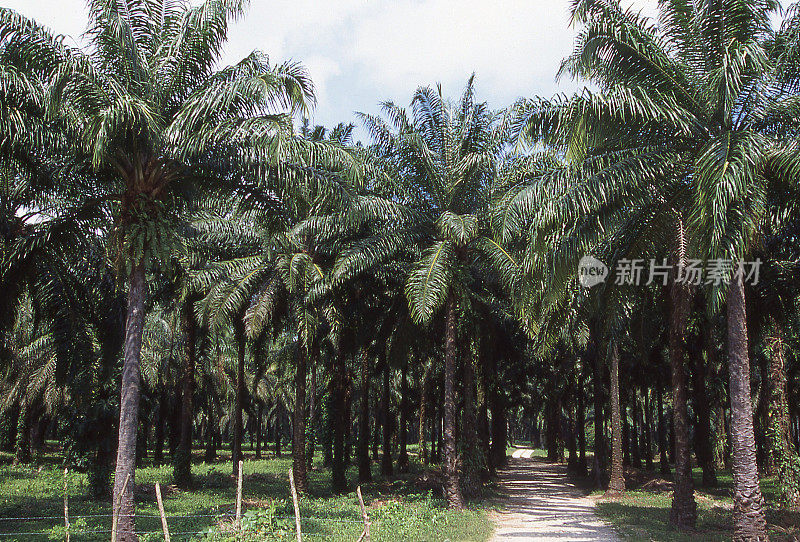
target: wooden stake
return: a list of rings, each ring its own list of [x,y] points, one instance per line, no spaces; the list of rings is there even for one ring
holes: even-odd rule
[[[242,494],[243,461],[240,460],[238,464],[238,476],[237,489],[236,512],[236,525],[237,530],[241,530],[241,516]]]
[[[65,538],[66,542],[70,542],[70,525],[69,518],[68,495],[68,468],[64,468],[64,509],[65,531]]]
[[[117,534],[117,528],[119,508],[120,504],[119,499],[117,499],[117,502],[113,504],[112,511],[112,531],[111,542],[116,542]],[[125,491],[127,487],[128,483],[130,479],[130,473],[128,473],[125,480],[120,493],[120,497]]]
[[[155,484],[155,490],[159,511],[161,519],[162,527],[165,539],[165,542],[170,542],[170,537],[162,499],[160,484],[157,481]]]
[[[296,524],[296,528],[297,542],[302,542],[302,536],[301,527],[299,506],[298,497],[294,480],[293,471],[290,467],[289,476],[290,484],[294,507],[295,516]]]
[[[362,515],[364,522],[364,530],[358,540],[358,542],[364,541],[366,542],[370,542],[371,538],[370,531],[370,522],[363,499],[361,491],[360,486],[357,486],[356,492],[357,494]]]

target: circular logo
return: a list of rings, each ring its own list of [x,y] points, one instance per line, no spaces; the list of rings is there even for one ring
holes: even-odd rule
[[[578,266],[578,275],[580,284],[585,287],[590,288],[605,281],[609,272],[608,267],[601,261],[591,256],[587,255],[580,259]]]

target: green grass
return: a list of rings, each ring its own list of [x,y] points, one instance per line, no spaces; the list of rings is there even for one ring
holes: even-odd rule
[[[415,482],[422,471],[422,466],[412,461],[411,472],[391,480],[381,477],[375,464],[373,471],[375,481],[362,488],[372,522],[372,539],[379,542],[466,541],[485,541],[491,535],[492,527],[486,512],[491,503],[489,499],[474,501],[469,509],[459,512],[447,511],[442,500]],[[153,486],[158,481],[163,487],[165,508],[173,540],[198,540],[200,532],[217,525],[219,519],[235,511],[235,484],[226,450],[217,462],[209,464],[201,462],[199,452],[192,467],[196,487],[191,491],[180,491],[172,487],[172,468],[168,465],[157,467],[147,464],[137,470],[137,530],[153,532],[142,540],[162,540]],[[719,485],[715,488],[701,488],[701,472],[696,468],[694,472],[699,515],[697,532],[685,535],[668,527],[671,493],[634,489],[615,499],[598,498],[597,512],[613,525],[624,539],[638,541],[720,541],[730,539],[733,478],[728,471],[718,472]],[[35,465],[11,466],[9,454],[0,454],[0,542],[15,540],[63,540],[63,475],[57,454],[51,453],[38,459]],[[248,451],[244,465],[244,503],[245,523],[267,525],[270,540],[293,540],[293,509],[290,497],[288,471],[291,465],[290,456],[257,460]],[[360,512],[355,492],[335,496],[330,490],[330,470],[320,468],[320,457],[317,453],[314,471],[310,472],[310,494],[299,501],[306,540],[356,540],[362,531]],[[71,540],[109,540],[111,503],[87,499],[87,480],[83,473],[69,473],[70,514],[73,524],[85,530]],[[800,513],[775,510],[777,489],[775,478],[764,478],[762,490],[769,505],[768,518],[772,540],[792,540],[800,535]],[[349,487],[356,488],[356,470],[348,470]],[[44,517],[48,519],[15,521],[10,518]],[[544,457],[545,451],[535,450],[535,457]],[[106,531],[95,535],[84,531]],[[77,516],[97,516],[78,520]],[[207,540],[232,540],[222,537]],[[257,540],[268,539],[260,533]]]
[[[485,541],[493,531],[484,507],[480,502],[461,512],[449,512],[441,499],[413,483],[423,468],[412,461],[411,472],[392,480],[383,479],[375,468],[373,472],[375,482],[361,488],[373,522],[372,540],[384,542],[405,542],[439,540]],[[199,539],[197,533],[215,525],[221,515],[235,512],[236,483],[231,474],[231,464],[223,458],[211,464],[202,463],[197,457],[193,465],[195,488],[191,491],[180,491],[172,487],[172,468],[168,465],[157,467],[150,465],[137,469],[137,531],[153,532],[142,540],[162,540],[153,486],[158,481],[162,486],[165,510],[173,540]],[[58,466],[58,457],[53,454],[40,458],[37,465],[22,466],[0,465],[0,541],[63,539],[63,471]],[[330,470],[320,468],[321,460],[318,453],[314,469],[309,474],[310,494],[300,500],[303,529],[309,540],[356,540],[362,531],[360,510],[355,492],[335,496],[330,490]],[[243,470],[244,511],[253,510],[248,519],[270,512],[276,520],[277,529],[292,530],[294,524],[288,477],[291,461],[289,456],[256,460],[247,452]],[[110,502],[99,502],[86,498],[87,482],[85,474],[71,473],[69,477],[70,517],[86,530],[72,540],[109,540],[108,533],[91,534],[85,531],[110,531]],[[355,490],[357,470],[351,468],[348,472],[350,487]],[[48,517],[40,520],[14,521],[9,518]],[[9,463],[8,455],[0,457],[0,463]],[[77,520],[77,516],[102,516]]]
[[[719,485],[714,488],[702,487],[701,469],[695,468],[693,472],[698,513],[697,531],[692,533],[681,533],[669,527],[669,516],[672,496],[671,492],[655,492],[642,489],[627,490],[623,496],[611,498],[601,497],[601,492],[594,492],[598,498],[597,513],[610,522],[625,540],[638,541],[682,541],[689,542],[730,540],[732,531],[732,497],[733,479],[729,471],[717,472]],[[777,487],[775,478],[764,478],[761,482],[762,490],[768,506],[767,517],[771,540],[797,540],[800,535],[800,513],[777,510]]]

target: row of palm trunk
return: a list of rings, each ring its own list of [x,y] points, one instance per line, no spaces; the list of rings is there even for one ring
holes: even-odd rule
[[[741,281],[733,281],[728,292],[727,315],[731,409],[731,457],[735,478],[734,524],[738,538],[764,537],[764,501],[759,488],[750,389],[744,286]],[[670,327],[669,338],[674,446],[675,484],[671,521],[678,527],[689,529],[695,525],[697,514],[692,485],[687,398],[685,327],[692,300],[692,292],[674,282],[670,292]],[[446,497],[453,508],[463,506],[456,440],[456,360],[455,312],[448,302],[446,314],[443,404],[442,458]],[[191,482],[190,470],[196,325],[188,315],[183,325],[187,338],[185,371],[182,377],[182,398],[180,441],[176,463],[176,481],[188,487]],[[623,459],[623,427],[620,411],[619,378],[619,350],[613,341],[610,345],[610,380],[611,452],[608,491],[624,492]],[[307,353],[301,349],[298,358],[295,385],[296,399],[293,417],[293,466],[298,489],[306,491],[308,486],[305,436]],[[770,398],[784,416],[774,416],[776,427],[769,435],[775,449],[789,450],[785,370],[783,366],[782,345],[779,339],[774,342],[770,362]],[[371,480],[369,452],[370,422],[369,396],[371,377],[370,352],[365,348],[361,355],[361,368],[358,455],[359,481]],[[233,440],[234,470],[240,457],[243,432],[241,419],[244,375],[244,337],[241,330],[236,334],[239,347]],[[336,490],[346,489],[344,442],[348,416],[334,416],[332,482]],[[381,404],[383,431],[382,473],[392,475],[391,436],[388,365],[384,363]],[[347,411],[345,396],[350,392],[344,356],[338,356],[331,377],[334,412]],[[505,413],[497,398],[498,392],[492,387],[492,434],[495,442],[505,442]],[[399,471],[407,466],[407,408],[404,392],[401,407]],[[595,472],[601,477],[606,460],[601,451],[605,449],[602,424],[595,424]],[[420,436],[424,435],[428,388],[423,380],[420,416]],[[603,412],[602,378],[595,375],[594,409]],[[696,394],[702,379],[702,362],[692,367]],[[594,358],[596,371],[601,368],[596,339],[587,353]],[[465,403],[465,427],[475,427],[473,410]],[[469,397],[471,371],[465,371],[465,400]],[[489,464],[494,465],[503,460],[497,454],[488,453]],[[137,325],[135,310],[129,310],[128,326]],[[713,459],[698,453],[698,459],[704,466]],[[427,455],[424,437],[420,442],[421,454]],[[132,488],[131,479],[116,481]],[[697,427],[702,429],[708,421],[707,414]],[[405,372],[401,380],[405,393],[406,379]],[[120,521],[125,521],[126,513],[123,507]],[[139,288],[131,287],[132,299]],[[120,436],[128,424],[121,423]],[[121,438],[120,450],[127,443]]]
[[[423,463],[442,461],[446,496],[451,507],[460,508],[463,504],[456,434],[461,427],[463,448],[484,457],[479,462],[487,471],[505,463],[506,421],[505,409],[497,382],[487,378],[496,373],[496,359],[490,356],[484,358],[494,366],[482,369],[483,385],[488,392],[478,411],[473,390],[476,384],[471,362],[463,363],[464,382],[461,391],[463,406],[463,422],[458,424],[456,408],[456,382],[457,354],[454,301],[449,301],[447,309],[443,385],[438,398],[432,380],[435,367],[427,366],[421,383],[417,441]],[[360,482],[371,481],[370,439],[377,450],[376,432],[382,427],[381,474],[393,475],[392,438],[396,431],[400,450],[397,460],[397,471],[406,472],[409,462],[407,448],[409,437],[408,363],[401,368],[401,398],[398,428],[391,408],[390,391],[391,368],[387,361],[385,348],[364,347],[358,356],[360,367],[357,460]],[[174,476],[177,486],[188,489],[192,487],[191,462],[195,417],[194,388],[200,330],[191,310],[183,310],[182,317],[185,350],[183,369],[179,382],[180,398],[179,437],[174,459]],[[347,487],[345,472],[349,462],[349,451],[344,450],[350,439],[350,399],[354,387],[343,352],[335,356],[330,375],[331,409],[331,459],[332,487],[337,491],[345,491]],[[308,470],[310,462],[306,425],[316,397],[315,378],[311,379],[311,397],[307,398],[309,363],[314,367],[316,362],[304,348],[298,348],[294,385],[295,397],[291,421],[293,473],[299,492],[308,492]],[[246,391],[245,384],[246,337],[243,323],[239,320],[233,323],[237,355],[231,442],[233,474],[237,473],[244,437],[243,414]],[[213,422],[214,404],[207,403],[205,430],[207,443],[206,458],[213,459],[220,441]],[[129,438],[136,451],[139,421],[128,418],[120,426],[120,442],[124,444]],[[374,355],[378,361],[374,364],[381,372],[380,398],[374,401],[381,411],[376,414],[370,407]],[[133,506],[120,509],[120,533],[135,531]],[[123,496],[133,484],[134,474],[129,474],[115,488],[115,502],[125,502]],[[159,463],[163,439],[163,415],[159,415],[155,424]],[[123,373],[123,396],[140,383]],[[276,453],[280,455],[280,428],[274,427]],[[129,325],[136,322],[135,305],[129,308]],[[257,416],[258,434],[255,438],[260,451],[261,416]],[[120,446],[118,453],[136,455]],[[481,445],[470,449],[470,445],[479,441]],[[141,290],[132,288],[132,293],[138,294]],[[370,424],[376,433],[371,435]]]
[[[648,469],[653,467],[653,446],[657,437],[662,475],[669,476],[670,462],[674,464],[674,486],[670,522],[681,530],[693,530],[697,521],[697,510],[692,477],[692,447],[703,473],[703,485],[717,485],[715,467],[719,460],[713,446],[712,405],[707,379],[716,365],[716,347],[711,339],[710,322],[700,316],[701,325],[693,333],[688,330],[688,320],[692,310],[703,316],[707,312],[702,299],[682,283],[673,279],[669,288],[669,323],[668,344],[671,396],[671,423],[668,428],[664,415],[662,389],[657,380],[641,385],[645,390],[653,385],[657,412],[654,417],[649,393],[642,393],[643,411],[639,410],[638,392],[634,391],[630,414],[635,429],[631,434],[628,422],[628,406],[623,402],[630,392],[620,393],[620,348],[614,335],[603,344],[598,318],[590,320],[589,342],[585,351],[585,367],[593,371],[594,451],[593,473],[598,486],[605,487],[610,495],[625,492],[624,464],[640,466],[643,458]],[[760,396],[765,410],[760,429],[768,442],[764,443],[764,459],[758,462],[751,394],[749,345],[744,281],[736,276],[728,285],[726,301],[726,338],[729,380],[730,422],[720,429],[727,435],[730,456],[723,458],[734,474],[733,509],[734,539],[739,540],[766,540],[765,500],[759,486],[759,463],[763,473],[778,475],[781,488],[781,504],[794,509],[800,504],[797,452],[791,442],[783,339],[780,325],[773,321],[774,333],[768,339],[768,355],[760,372]],[[549,461],[564,460],[563,444],[569,449],[569,470],[581,474],[587,473],[584,388],[580,381],[567,383],[564,392],[545,389],[544,417]],[[694,414],[694,433],[690,432],[688,367],[691,371],[692,410]],[[603,351],[607,351],[609,396],[605,397],[603,384],[606,373]],[[610,421],[611,442],[607,445],[604,419]],[[537,426],[529,435],[538,443],[542,436]],[[569,414],[562,418],[562,408]]]
[[[729,369],[729,392],[731,408],[730,448],[732,468],[734,475],[734,539],[739,540],[765,540],[767,536],[763,496],[760,489],[756,454],[750,386],[750,370],[744,283],[740,279],[730,282],[727,299],[727,337]],[[669,346],[672,398],[672,423],[674,470],[674,488],[670,520],[673,525],[684,530],[694,529],[697,519],[697,506],[694,495],[688,406],[687,355],[685,339],[687,319],[692,299],[692,291],[673,280],[670,290],[670,315]],[[620,357],[617,345],[613,340],[610,345],[610,402],[612,439],[608,493],[620,493],[625,490],[623,441],[624,435],[620,403],[619,379]],[[697,397],[696,413],[700,418],[695,438],[708,439],[708,422],[707,399]],[[709,447],[707,442],[698,447],[698,460],[704,468],[704,482],[713,483],[712,457],[708,456]],[[695,392],[701,389],[702,363],[697,364]],[[662,454],[662,468],[667,464]]]
[[[751,395],[749,353],[744,282],[739,278],[730,283],[727,295],[727,336],[730,409],[730,426],[729,430],[731,467],[734,474],[734,540],[766,540],[765,503],[760,489],[756,453]],[[670,288],[669,352],[672,396],[672,456],[674,463],[674,487],[670,523],[683,530],[694,530],[697,520],[697,506],[694,495],[688,403],[689,389],[687,379],[687,319],[692,301],[692,291],[674,280]],[[627,421],[622,421],[619,385],[620,357],[618,345],[612,340],[609,345],[610,403],[612,444],[607,488],[609,493],[620,493],[625,490],[623,441],[627,441]],[[715,485],[714,460],[710,445],[710,415],[707,397],[703,397],[705,370],[701,357],[693,356],[694,409],[697,420],[695,434],[698,462],[703,469],[704,484]],[[776,343],[773,352],[769,381],[763,382],[782,416],[775,424],[777,430],[771,431],[774,449],[791,451],[788,426],[788,410],[785,405],[786,383],[780,346]],[[596,424],[595,442],[602,443],[596,448],[595,469],[599,481],[603,479],[603,441],[602,424]],[[668,472],[665,442],[661,441],[661,467]],[[595,385],[602,383],[602,367],[598,362],[595,366]],[[600,412],[601,389],[595,387],[595,412]],[[659,438],[665,439],[664,422],[659,420]],[[660,390],[658,387],[658,417],[662,416]]]

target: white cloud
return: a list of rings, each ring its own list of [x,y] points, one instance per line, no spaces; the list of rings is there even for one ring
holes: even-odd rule
[[[19,12],[52,29],[55,33],[71,36],[78,42],[81,36],[86,29],[87,19],[87,11],[84,0],[76,0],[50,1],[46,0],[3,0],[3,6]]]
[[[392,3],[371,18],[362,18],[357,21],[353,33],[353,60],[360,65],[370,84],[385,88],[391,95],[408,94],[418,85],[441,81],[448,86],[456,83],[460,86],[468,75],[475,71],[483,89],[492,88],[492,94],[506,98],[528,93],[535,88],[553,88],[553,78],[561,58],[568,53],[572,42],[572,34],[567,28],[568,16],[566,2],[521,2],[515,0],[458,2],[451,0],[430,0],[424,2],[405,0]]]
[[[331,78],[342,74],[342,70],[339,62],[327,56],[321,55],[314,55],[303,59],[303,64],[312,76],[314,83],[316,95],[318,103],[331,104],[331,99],[328,84]]]
[[[571,81],[555,82],[554,78],[561,61],[571,50],[576,31],[568,26],[570,0],[327,0],[253,0],[246,15],[232,26],[222,63],[233,63],[255,49],[263,50],[276,63],[289,59],[300,61],[309,69],[318,91],[318,103],[314,121],[329,125],[353,119],[353,110],[376,112],[378,102],[387,99],[407,105],[416,86],[442,82],[448,95],[457,96],[470,73],[476,72],[478,96],[497,108],[506,106],[521,96],[550,95],[559,90],[569,91],[577,86]],[[85,0],[4,0],[4,4],[46,24],[58,32],[77,36],[85,29]],[[622,0],[651,16],[655,14],[656,0]]]

